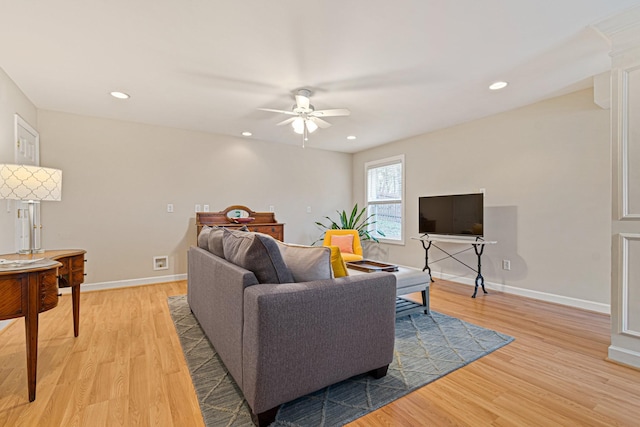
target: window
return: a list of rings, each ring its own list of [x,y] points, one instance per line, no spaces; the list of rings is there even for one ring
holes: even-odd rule
[[[374,215],[370,220],[376,222],[368,227],[372,236],[390,243],[404,244],[403,232],[404,214],[403,204],[404,192],[404,154],[380,160],[366,163],[365,167],[366,199],[368,215]]]

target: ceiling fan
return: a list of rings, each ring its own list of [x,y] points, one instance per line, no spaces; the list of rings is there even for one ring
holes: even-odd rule
[[[342,116],[347,116],[351,114],[347,108],[320,110],[315,110],[313,105],[310,104],[311,91],[307,89],[299,89],[295,97],[296,102],[291,111],[265,108],[259,108],[263,111],[274,112],[294,116],[282,121],[277,124],[279,126],[291,124],[295,132],[303,136],[303,148],[304,142],[308,140],[308,134],[313,132],[319,128],[327,128],[331,126],[330,123],[322,119],[322,117]]]

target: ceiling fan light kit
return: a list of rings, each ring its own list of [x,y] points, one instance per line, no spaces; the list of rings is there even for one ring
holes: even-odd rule
[[[346,108],[323,110],[315,110],[314,106],[310,104],[311,91],[307,89],[299,89],[295,96],[296,104],[293,106],[291,111],[265,108],[259,110],[295,116],[287,119],[277,124],[279,126],[291,124],[294,132],[303,136],[303,148],[305,140],[308,140],[308,134],[314,132],[319,128],[329,128],[331,124],[319,117],[325,117],[346,116],[350,115],[350,111]]]

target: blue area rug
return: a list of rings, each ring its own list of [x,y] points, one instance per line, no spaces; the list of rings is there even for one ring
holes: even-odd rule
[[[285,404],[279,410],[273,427],[285,427],[341,426],[389,403],[513,341],[512,337],[432,311],[432,315],[414,314],[396,319],[395,355],[386,377],[376,380],[367,375],[357,376]],[[168,299],[169,308],[176,328],[198,397],[205,424],[209,427],[218,426],[252,426],[249,409],[239,389],[210,344],[190,310],[185,296],[175,296]]]

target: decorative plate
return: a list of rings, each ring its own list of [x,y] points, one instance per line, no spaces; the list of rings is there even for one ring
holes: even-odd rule
[[[17,260],[12,260],[0,259],[0,267],[18,267],[23,265],[27,265],[35,263],[44,259],[45,258],[37,258],[39,259]]]

